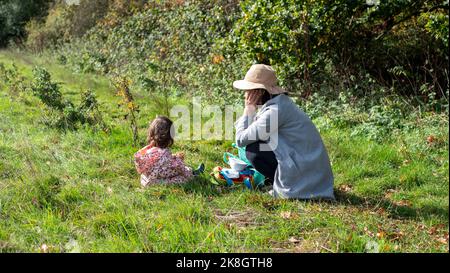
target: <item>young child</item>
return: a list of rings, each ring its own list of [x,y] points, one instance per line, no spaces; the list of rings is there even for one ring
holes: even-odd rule
[[[159,116],[151,122],[148,131],[147,141],[148,145],[140,150],[134,155],[136,168],[139,174],[141,174],[141,185],[145,187],[151,184],[164,183],[170,184],[187,182],[193,176],[202,173],[204,169],[203,162],[198,169],[193,171],[190,167],[186,166],[184,162],[184,153],[179,153],[172,155],[170,148],[174,141],[171,134],[172,122],[170,119],[164,116]]]

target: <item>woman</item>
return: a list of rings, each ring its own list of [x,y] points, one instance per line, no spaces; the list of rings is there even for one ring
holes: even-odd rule
[[[285,91],[277,86],[277,80],[274,70],[268,65],[256,64],[251,67],[243,80],[236,81],[232,84],[236,89],[245,90],[245,107],[243,115],[235,122],[236,132],[236,144],[240,147],[246,147],[247,157],[256,169],[268,178],[269,183],[273,183],[273,189],[271,193],[274,197],[304,199],[334,199],[333,188],[333,175],[328,155],[318,130],[307,115],[290,99]]]

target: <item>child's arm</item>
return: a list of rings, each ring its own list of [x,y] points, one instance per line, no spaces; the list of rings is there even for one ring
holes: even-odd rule
[[[182,159],[180,160],[184,160],[185,155],[184,152],[178,152],[173,155],[173,156]]]
[[[192,172],[192,171],[189,167],[188,168],[184,162],[184,152],[181,157],[179,154],[172,155],[172,167],[175,172],[180,175],[184,176],[188,176],[188,172],[190,175]]]

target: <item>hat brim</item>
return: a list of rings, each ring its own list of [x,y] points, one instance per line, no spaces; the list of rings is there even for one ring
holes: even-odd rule
[[[233,87],[237,89],[244,90],[261,89],[266,89],[266,88],[263,84],[255,83],[249,81],[243,80],[233,81]]]
[[[233,81],[233,87],[237,89],[244,90],[263,89],[267,90],[270,94],[277,94],[286,93],[286,91],[280,87],[278,86],[267,86],[263,84],[250,82],[250,81],[243,80]]]

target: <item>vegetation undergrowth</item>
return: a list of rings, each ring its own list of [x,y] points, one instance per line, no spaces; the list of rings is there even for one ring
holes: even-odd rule
[[[310,202],[290,200],[275,200],[263,192],[254,192],[237,188],[222,188],[209,184],[207,175],[182,186],[159,186],[142,189],[131,158],[137,148],[133,143],[133,134],[123,108],[117,107],[121,100],[108,79],[98,75],[71,73],[51,59],[10,51],[1,51],[0,56],[2,70],[16,69],[17,75],[2,83],[0,99],[0,252],[230,252],[448,252],[448,120],[444,114],[415,112],[406,116],[398,115],[394,104],[378,110],[364,111],[343,94],[340,103],[330,104],[318,98],[298,102],[310,114],[320,130],[331,158],[335,179],[336,202]],[[17,96],[14,81],[33,82],[33,67],[44,67],[60,85],[61,96],[78,104],[81,100],[78,91],[91,89],[98,101],[98,109],[111,130],[107,132],[88,126],[63,132],[41,121],[47,107],[28,89],[20,89]],[[222,152],[231,150],[231,141],[203,141],[177,141],[173,151],[185,151],[187,162],[192,165],[205,161],[207,170],[222,164]],[[132,89],[140,111],[136,122],[139,132],[139,145],[143,144],[147,122],[164,109],[140,89]],[[317,107],[325,107],[328,111],[319,111]]]

